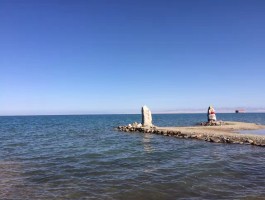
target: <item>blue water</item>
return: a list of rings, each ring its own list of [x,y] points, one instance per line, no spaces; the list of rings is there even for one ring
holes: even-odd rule
[[[215,144],[202,141],[181,139],[169,137],[139,133],[129,133],[117,132],[113,128],[119,125],[124,125],[135,121],[140,122],[141,115],[84,115],[80,116],[35,116],[13,117],[0,117],[0,199],[148,199],[265,199],[265,148],[249,145]],[[206,116],[202,114],[171,114],[169,115],[153,115],[153,124],[160,126],[185,126],[192,125],[205,120]],[[225,121],[241,121],[265,124],[265,114],[247,114],[217,114],[218,119]]]

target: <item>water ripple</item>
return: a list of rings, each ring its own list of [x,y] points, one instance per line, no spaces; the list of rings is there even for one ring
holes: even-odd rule
[[[140,115],[105,115],[101,116],[49,116],[27,117],[0,117],[0,199],[141,199],[253,199],[262,199],[265,195],[265,149],[260,147],[237,145],[213,144],[200,141],[180,139],[140,133],[131,134],[113,131],[113,123],[118,125],[140,120]],[[185,121],[184,125],[190,125],[202,119],[205,115],[154,115],[155,123],[162,125],[176,125]],[[265,114],[241,115],[237,121],[251,121],[257,119],[259,123],[265,124]],[[219,117],[230,120],[240,115],[224,114]]]

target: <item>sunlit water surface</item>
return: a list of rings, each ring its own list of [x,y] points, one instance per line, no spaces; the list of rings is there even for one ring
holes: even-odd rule
[[[0,117],[0,199],[140,199],[259,199],[265,199],[265,148],[247,145],[215,144],[202,141],[181,139],[150,134],[117,132],[113,128],[119,125],[123,125],[141,120],[141,115],[85,115],[81,116],[52,116]],[[159,126],[188,126],[205,120],[205,114],[173,114],[171,115],[153,115],[153,123]],[[265,114],[219,114],[218,118],[222,120],[253,122],[265,125]]]

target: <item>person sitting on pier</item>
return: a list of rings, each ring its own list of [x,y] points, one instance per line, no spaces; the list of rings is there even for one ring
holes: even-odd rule
[[[213,107],[214,106],[209,106],[208,111],[208,122],[215,122],[216,120],[216,116],[215,111]]]

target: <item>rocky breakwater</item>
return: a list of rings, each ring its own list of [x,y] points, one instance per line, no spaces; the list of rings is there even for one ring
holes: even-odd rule
[[[265,147],[265,135],[240,134],[236,131],[245,130],[250,130],[265,129],[265,126],[250,123],[234,122],[226,122],[221,126],[211,126],[203,127],[205,126],[182,127],[159,127],[153,126],[145,127],[135,122],[126,126],[120,126],[116,128],[120,131],[127,132],[140,132],[150,134],[154,134],[174,137],[178,138],[193,139],[202,140],[208,142],[220,143],[241,144],[247,144]]]

